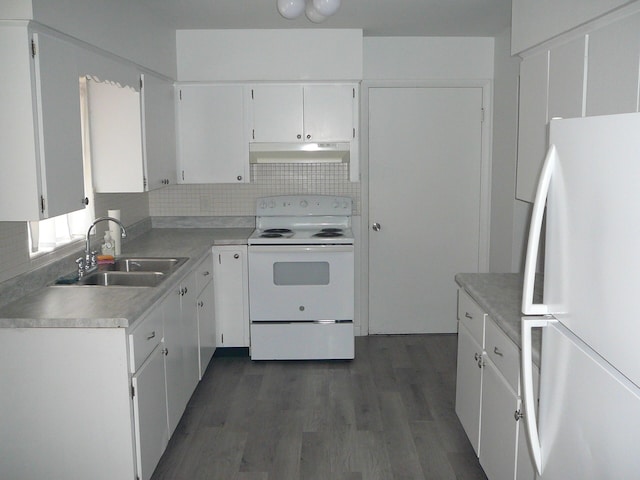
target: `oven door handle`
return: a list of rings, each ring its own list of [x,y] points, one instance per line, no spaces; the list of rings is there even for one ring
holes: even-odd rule
[[[353,245],[263,245],[249,245],[248,250],[249,253],[268,253],[272,254],[276,253],[280,254],[295,253],[324,253],[329,252],[333,253],[342,252],[353,252]]]

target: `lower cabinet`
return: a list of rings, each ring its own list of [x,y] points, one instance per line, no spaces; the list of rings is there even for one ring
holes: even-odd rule
[[[0,416],[0,479],[89,478],[94,480],[132,479],[149,480],[173,433],[200,378],[201,370],[213,353],[214,337],[212,316],[198,307],[201,300],[211,306],[212,282],[197,283],[198,270],[194,269],[173,286],[165,296],[129,329],[117,328],[0,328],[0,385],[12,385],[11,390],[0,395],[0,411],[12,413]]]
[[[216,333],[217,339],[216,343],[217,347],[246,347],[250,346],[249,329],[248,300],[248,278],[247,245],[225,245],[213,247],[215,304]]]
[[[480,308],[465,291],[460,289],[458,307],[459,324],[458,339],[458,358],[456,392],[456,412],[489,480],[513,479],[518,480],[534,480],[534,468],[531,462],[524,433],[525,424],[521,419],[521,405],[519,379],[519,349]],[[538,371],[534,366],[534,383],[537,383]]]
[[[197,309],[198,334],[199,344],[199,371],[201,379],[215,351],[216,347],[215,308],[215,294],[213,278],[213,263],[212,254],[209,254],[196,268],[196,277],[197,297],[196,301]]]

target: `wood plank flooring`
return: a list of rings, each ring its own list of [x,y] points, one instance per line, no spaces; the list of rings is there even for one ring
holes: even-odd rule
[[[201,479],[214,480],[448,480],[487,480],[454,411],[457,337],[453,335],[400,335],[356,337],[356,359],[352,361],[253,362],[247,357],[215,357],[196,391],[151,480]]]

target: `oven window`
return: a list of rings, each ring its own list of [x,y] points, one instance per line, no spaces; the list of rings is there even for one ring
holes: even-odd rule
[[[298,285],[328,285],[330,277],[330,270],[328,262],[275,262],[273,265],[273,278],[274,284],[279,286]]]

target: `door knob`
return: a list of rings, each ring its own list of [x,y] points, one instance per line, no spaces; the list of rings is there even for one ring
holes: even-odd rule
[[[376,222],[372,224],[372,229],[375,231],[380,231],[381,229],[381,224]]]

